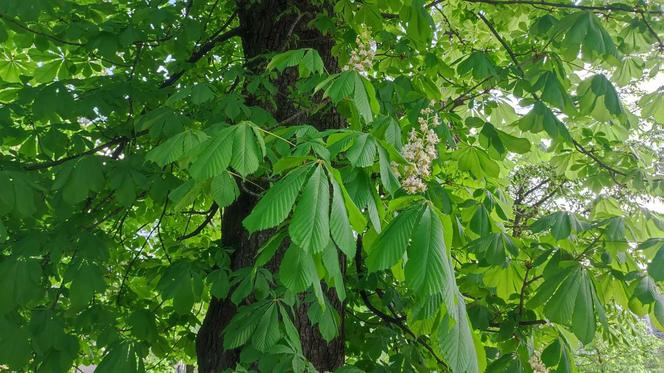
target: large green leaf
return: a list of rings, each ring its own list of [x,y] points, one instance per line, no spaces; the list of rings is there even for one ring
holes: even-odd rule
[[[146,155],[146,159],[153,162],[162,167],[168,164],[176,161],[187,155],[200,144],[208,139],[209,137],[206,133],[198,130],[189,129],[173,136],[158,146],[154,148]]]
[[[260,161],[265,154],[261,146],[262,139],[255,129],[253,123],[243,121],[234,126],[232,155],[230,164],[238,173],[244,177],[254,172],[258,169]]]
[[[373,165],[377,149],[377,143],[372,135],[365,133],[361,133],[354,136],[353,144],[347,152],[347,156],[349,160],[354,167],[368,167]]]
[[[479,372],[478,356],[473,339],[473,333],[469,323],[466,311],[465,303],[459,295],[457,302],[447,309],[447,311],[440,323],[438,331],[438,336],[443,356],[453,372],[460,372],[475,373]]]
[[[425,208],[424,206],[418,205],[400,212],[381,233],[369,250],[369,254],[367,260],[367,265],[370,272],[389,268],[399,260],[403,255],[407,248],[415,226],[419,220]]]
[[[288,174],[269,189],[257,204],[248,217],[244,219],[243,224],[248,231],[252,233],[261,230],[271,228],[279,224],[285,220],[292,209],[301,188],[306,179],[308,174],[311,169],[311,165],[306,165],[295,169]]]
[[[293,214],[289,228],[289,233],[293,242],[307,251],[314,252],[322,252],[329,243],[330,237],[330,230],[329,217],[330,203],[329,182],[322,166],[317,166],[312,173],[303,190],[302,196],[297,205]]]
[[[546,301],[544,308],[544,314],[552,321],[570,327],[572,332],[585,344],[589,343],[593,340],[596,328],[595,307],[599,305],[593,300],[595,290],[592,281],[586,271],[576,261],[560,261],[554,264],[558,267],[549,274],[545,274],[545,280],[538,290],[538,294],[529,302],[529,307],[535,307]]]
[[[424,298],[436,294],[442,293],[451,294],[454,276],[449,271],[448,257],[443,236],[443,226],[439,218],[431,207],[426,206],[414,230],[411,243],[408,249],[408,260],[405,266],[406,283],[419,295]],[[452,279],[452,284],[447,283]]]
[[[599,18],[592,11],[579,11],[568,16],[561,20],[561,24],[560,28],[566,30],[564,37],[561,42],[561,46],[568,58],[576,58],[580,49],[585,60],[593,60],[601,57],[612,56],[617,57],[618,52],[612,39],[608,33],[604,28]]]
[[[579,109],[581,114],[588,114],[601,121],[608,121],[623,113],[622,105],[615,89],[609,80],[603,74],[597,74],[585,80],[579,84],[577,91],[579,98]]]
[[[571,137],[566,127],[551,111],[547,106],[538,101],[529,112],[515,123],[520,128],[525,131],[529,131],[535,133],[545,130],[550,137],[555,140],[566,141],[571,142]]]
[[[208,140],[199,146],[198,155],[189,168],[189,172],[192,177],[198,180],[204,180],[215,176],[225,171],[231,161],[233,153],[233,127],[227,127],[218,131]]]
[[[305,291],[313,284],[318,281],[318,276],[316,270],[316,266],[313,259],[312,254],[295,245],[290,245],[286,251],[280,265],[279,272],[279,278],[282,284],[291,291],[295,293]]]
[[[330,181],[333,189],[330,213],[330,233],[333,240],[347,257],[354,258],[356,249],[355,240],[348,217],[347,211],[342,193],[341,188],[335,179],[331,178]]]

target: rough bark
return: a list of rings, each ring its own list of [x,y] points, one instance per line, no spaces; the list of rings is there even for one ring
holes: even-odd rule
[[[338,71],[335,59],[331,55],[333,40],[310,27],[309,23],[319,12],[331,12],[332,2],[311,1],[263,0],[263,1],[238,1],[238,13],[244,53],[250,71],[260,72],[265,66],[265,55],[272,52],[301,48],[313,48],[318,51],[330,72]],[[205,318],[198,333],[196,343],[199,373],[218,372],[235,366],[239,358],[239,351],[224,351],[222,332],[238,309],[232,302],[213,298],[209,304]],[[257,198],[243,191],[237,200],[222,212],[222,244],[233,249],[231,264],[233,270],[253,265],[256,252],[269,236],[271,231],[250,235],[243,228],[241,223],[257,203]],[[295,324],[300,333],[304,355],[321,371],[332,371],[344,363],[343,327],[339,336],[329,344],[324,341],[317,328],[309,323],[306,304],[296,308]],[[272,112],[278,122],[289,118],[303,110],[293,98],[290,92],[297,76],[294,71],[287,71],[276,80],[278,92],[272,105],[257,98],[250,98],[250,104],[259,105]],[[334,111],[318,112],[312,116],[306,115],[298,116],[298,121],[306,121],[321,130],[342,127],[342,118]],[[328,297],[341,316],[343,326],[343,307],[333,291],[327,291]],[[276,271],[281,257],[279,253],[268,267]]]

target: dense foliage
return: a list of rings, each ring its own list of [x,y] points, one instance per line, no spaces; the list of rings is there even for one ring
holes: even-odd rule
[[[239,349],[231,370],[280,371],[288,370],[510,372],[539,370],[576,372],[575,352],[624,342],[616,333],[636,316],[649,318],[655,328],[664,328],[664,216],[650,209],[664,193],[663,146],[664,88],[652,86],[662,75],[663,3],[636,1],[420,0],[318,1],[274,2],[273,14],[248,16],[261,1],[200,0],[174,1],[2,0],[0,6],[0,365],[16,371],[63,372],[83,364],[98,364],[98,372],[163,371],[176,360],[197,364],[196,336],[208,326],[205,310],[217,300],[234,313],[220,336],[219,351]],[[291,27],[267,30],[286,39],[270,49],[255,50],[251,26],[293,19]],[[323,365],[311,352],[311,342],[341,341],[339,364]],[[330,40],[332,57],[306,43],[313,32]],[[222,230],[232,226],[245,241],[223,243]],[[324,115],[341,117],[342,126],[320,125]],[[235,266],[237,255],[249,256],[251,265]],[[245,216],[236,215],[239,206],[252,206]],[[257,252],[240,253],[252,244],[261,246]],[[283,101],[297,111],[284,112]],[[307,326],[316,332],[304,339]]]

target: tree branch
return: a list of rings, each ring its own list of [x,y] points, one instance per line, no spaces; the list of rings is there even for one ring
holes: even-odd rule
[[[582,153],[588,156],[592,159],[602,168],[608,171],[609,174],[614,181],[615,182],[620,185],[622,184],[617,180],[616,175],[626,176],[626,173],[618,170],[607,164],[597,157],[593,152],[586,149],[578,142],[576,140],[572,139],[574,145],[577,150]]]
[[[123,142],[128,140],[128,138],[124,136],[120,136],[100,145],[81,153],[76,154],[62,158],[56,160],[38,163],[28,164],[20,167],[27,171],[32,171],[39,170],[56,166],[66,162],[70,160],[76,159],[86,155],[90,155],[95,153],[99,151],[110,147],[117,144],[122,144]]]
[[[202,223],[198,227],[188,234],[183,235],[177,238],[178,241],[182,241],[193,237],[197,235],[210,223],[214,216],[217,211],[218,211],[219,207],[215,201],[210,208],[208,214]]]
[[[523,70],[520,65],[513,51],[504,39],[502,38],[493,25],[482,13],[483,12],[478,12],[477,15],[485,24],[489,28],[491,32],[504,48],[506,50],[514,64],[517,69],[522,77],[525,75]]]
[[[241,30],[239,26],[222,33],[216,33],[197,49],[195,50],[187,61],[187,63],[192,64],[196,63],[217,45],[232,38],[232,37],[239,36]],[[172,85],[180,79],[186,70],[182,69],[172,75],[161,84],[160,88],[168,87]]]
[[[414,339],[414,341],[424,347],[445,370],[449,370],[448,365],[437,355],[433,349],[423,338],[419,337],[409,328],[402,322],[400,318],[388,315],[380,310],[374,305],[372,303],[368,294],[365,289],[359,288],[360,295],[366,307],[374,313],[378,317],[387,323],[395,325],[405,333]],[[364,276],[364,270],[362,264],[362,237],[359,235],[357,239],[355,261],[357,274],[361,280]]]
[[[664,11],[660,10],[646,9],[642,10],[638,8],[615,4],[615,5],[592,6],[567,3],[562,3],[531,0],[465,0],[463,1],[474,3],[482,3],[496,5],[520,5],[543,6],[558,8],[564,8],[588,10],[605,12],[612,11],[617,11],[635,13],[643,12],[653,14],[664,14]]]

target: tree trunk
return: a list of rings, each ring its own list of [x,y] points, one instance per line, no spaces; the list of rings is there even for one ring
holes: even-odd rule
[[[319,52],[329,72],[339,71],[331,52],[333,39],[310,27],[309,23],[319,12],[332,12],[332,1],[255,0],[251,1],[238,1],[238,10],[243,48],[249,71],[259,73],[265,66],[267,54],[296,48],[313,48]],[[238,350],[224,351],[222,332],[236,313],[237,307],[228,299],[222,300],[213,298],[208,306],[207,312],[196,339],[196,345],[199,373],[211,373],[234,368],[239,358]],[[251,211],[257,202],[257,198],[243,191],[236,201],[222,212],[222,244],[233,249],[231,264],[233,270],[253,265],[257,250],[270,236],[272,232],[260,232],[250,236],[242,226],[241,222]],[[339,331],[339,336],[328,345],[322,337],[317,328],[308,321],[306,304],[296,308],[295,324],[300,333],[304,355],[321,371],[331,371],[342,365],[344,360],[343,329]],[[271,112],[278,121],[282,121],[305,109],[298,106],[289,93],[297,77],[296,72],[290,70],[280,76],[275,83],[278,89],[273,105],[251,97],[249,103],[259,105]],[[297,121],[310,123],[320,130],[342,127],[344,121],[335,111],[318,112],[315,116],[299,115]],[[342,327],[344,314],[342,305],[333,291],[328,291],[327,296],[341,317]],[[281,256],[280,252],[269,266],[272,271],[277,271]]]

